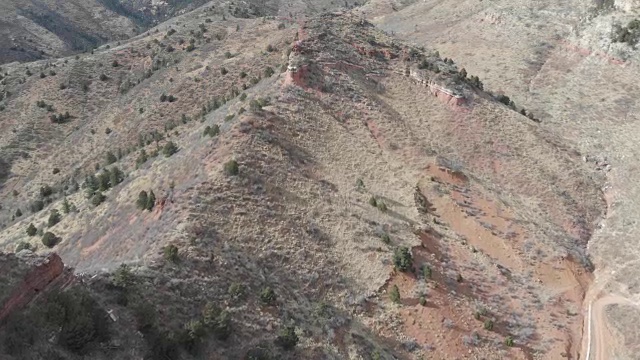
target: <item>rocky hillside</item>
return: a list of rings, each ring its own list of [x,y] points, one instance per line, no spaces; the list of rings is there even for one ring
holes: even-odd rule
[[[120,40],[129,38],[139,32],[144,25],[142,21],[137,21],[135,14],[122,11],[116,6],[104,6],[110,4],[117,5],[118,1],[65,1],[61,2],[41,0],[31,1],[3,1],[0,5],[1,14],[0,19],[2,36],[0,42],[0,64],[16,61],[29,61],[65,55],[76,52],[87,51],[109,40]]]
[[[615,0],[589,3],[573,1],[562,3],[547,1],[532,3],[507,1],[469,2],[463,6],[458,2],[422,1],[395,13],[389,12],[385,1],[372,1],[363,10],[381,28],[417,45],[436,45],[442,56],[453,57],[471,73],[478,74],[489,88],[502,91],[542,120],[542,127],[559,134],[575,143],[585,162],[606,176],[607,182],[603,188],[608,204],[607,217],[590,241],[590,252],[597,270],[594,284],[585,301],[582,312],[587,313],[590,306],[595,309],[594,322],[590,325],[598,338],[593,340],[592,352],[598,359],[621,358],[636,358],[640,337],[630,319],[640,319],[637,262],[640,255],[637,249],[638,231],[634,225],[638,212],[638,188],[634,179],[638,149],[635,139],[640,131],[638,119],[638,64],[640,56],[637,45],[640,38],[639,5],[637,1]],[[425,23],[424,18],[435,19]],[[589,344],[585,338],[585,351]]]
[[[604,214],[603,175],[592,170],[572,143],[545,126],[546,118],[527,103],[484,83],[482,78],[434,48],[413,46],[384,32],[354,12],[328,13],[310,18],[284,16],[259,18],[224,16],[206,6],[167,21],[135,37],[77,56],[5,66],[1,88],[0,153],[3,163],[0,247],[23,254],[55,252],[79,275],[76,282],[8,309],[1,332],[0,351],[9,359],[46,356],[50,358],[247,359],[371,359],[458,358],[519,359],[579,357],[582,332],[581,305],[594,269],[585,248]],[[16,275],[6,293],[20,293],[23,275]],[[411,8],[409,2],[398,5],[398,10]],[[67,316],[76,308],[82,316]]]
[[[0,6],[0,64],[16,61],[23,62],[60,57],[75,53],[88,52],[105,43],[125,40],[131,38],[153,26],[179,15],[187,13],[203,5],[207,6],[214,15],[247,18],[280,15],[284,16],[307,15],[342,7],[351,7],[357,3],[351,0],[337,3],[332,1],[308,1],[254,0],[244,1],[170,0],[166,1],[144,0],[69,0],[63,1],[41,0],[6,0]]]

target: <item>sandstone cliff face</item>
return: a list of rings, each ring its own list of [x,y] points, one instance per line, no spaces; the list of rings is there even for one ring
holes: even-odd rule
[[[29,252],[24,252],[19,255],[21,261],[26,262],[29,267],[22,280],[17,283],[10,292],[8,297],[4,301],[0,310],[0,323],[9,315],[27,305],[39,294],[49,287],[54,281],[61,285],[72,277],[71,271],[65,271],[64,265],[61,259],[57,254],[53,253],[45,257],[39,256]]]
[[[465,97],[461,95],[456,94],[452,91],[444,87],[437,84],[433,81],[429,79],[425,72],[420,70],[414,69],[410,69],[404,73],[411,77],[417,83],[429,88],[430,93],[446,104],[455,107],[462,106],[465,102]]]

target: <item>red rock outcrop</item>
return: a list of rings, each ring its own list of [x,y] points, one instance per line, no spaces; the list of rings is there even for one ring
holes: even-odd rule
[[[308,66],[303,65],[295,69],[290,69],[286,72],[285,79],[285,85],[294,84],[303,88],[307,87],[305,76],[308,72]]]
[[[408,76],[419,84],[429,88],[429,91],[441,101],[457,110],[462,110],[461,106],[467,103],[467,100],[464,96],[456,94],[452,91],[442,86],[437,84],[426,75],[425,71],[409,68],[404,71],[405,76]]]
[[[389,49],[378,49],[371,47],[367,47],[357,44],[353,44],[354,47],[358,53],[364,56],[375,58],[379,58],[394,59],[398,57],[398,54],[394,53]]]
[[[434,95],[441,101],[451,106],[456,107],[463,105],[465,102],[465,98],[461,96],[457,96],[441,88],[436,85],[431,85],[433,86],[429,86],[430,92]]]
[[[10,295],[4,303],[0,311],[0,323],[8,316],[14,312],[24,307],[28,304],[39,294],[49,286],[53,282],[60,279],[65,271],[64,265],[61,259],[57,254],[54,253],[49,255],[42,261],[35,266],[13,290]]]

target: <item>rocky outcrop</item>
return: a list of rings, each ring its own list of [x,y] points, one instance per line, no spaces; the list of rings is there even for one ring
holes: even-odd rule
[[[614,3],[615,3],[615,7],[622,10],[626,12],[631,12],[640,9],[640,0],[615,0]]]
[[[60,286],[71,280],[73,276],[70,269],[65,270],[64,264],[61,259],[57,254],[53,253],[45,257],[39,256],[29,252],[20,253],[21,260],[27,261],[31,267],[22,280],[13,289],[0,308],[0,324],[7,317],[14,312],[25,307],[37,296],[50,286],[54,282]]]
[[[305,87],[305,75],[308,71],[308,60],[303,55],[304,51],[303,46],[303,42],[299,40],[300,41],[296,41],[289,56],[287,71],[285,76],[285,80],[284,84],[287,85],[294,84],[301,87]]]
[[[465,99],[463,96],[457,95],[449,91],[445,88],[439,86],[435,84],[428,84],[431,93],[435,96],[441,101],[451,106],[457,107],[462,105],[465,103]]]
[[[284,84],[289,85],[293,84],[306,89],[307,85],[305,79],[306,75],[308,72],[308,65],[303,65],[292,69],[288,69],[285,75],[285,79]]]
[[[464,96],[459,94],[436,83],[427,76],[423,70],[408,68],[405,72],[406,75],[419,84],[429,88],[429,91],[441,101],[453,107],[459,107],[465,104],[466,100]]]
[[[364,56],[375,58],[383,58],[391,60],[397,58],[398,54],[394,52],[387,48],[379,49],[373,47],[369,47],[353,44],[358,53]]]

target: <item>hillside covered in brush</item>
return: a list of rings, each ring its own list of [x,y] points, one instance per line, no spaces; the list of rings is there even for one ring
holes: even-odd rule
[[[212,15],[219,17],[255,18],[266,16],[293,16],[308,15],[345,6],[352,7],[358,3],[351,0],[338,2],[323,0],[319,1],[245,0],[238,1],[176,0],[159,1],[151,0],[67,0],[63,1],[43,0],[5,0],[0,5],[0,64],[18,61],[22,62],[61,57],[76,53],[86,53],[106,43],[130,39],[150,28],[179,15],[187,13],[202,6],[207,7]]]
[[[206,5],[134,36],[83,54],[2,66],[0,114],[0,246],[6,252],[17,252],[0,260],[14,265],[54,251],[76,275],[32,284],[29,267],[11,272],[0,318],[0,354],[8,359],[382,359],[455,358],[520,359],[578,357],[583,325],[579,313],[593,267],[585,248],[603,214],[602,175],[590,169],[572,143],[545,128],[535,114],[430,47],[418,47],[395,38],[349,10],[306,17],[282,14],[287,7],[277,7],[267,17],[237,16]]]

